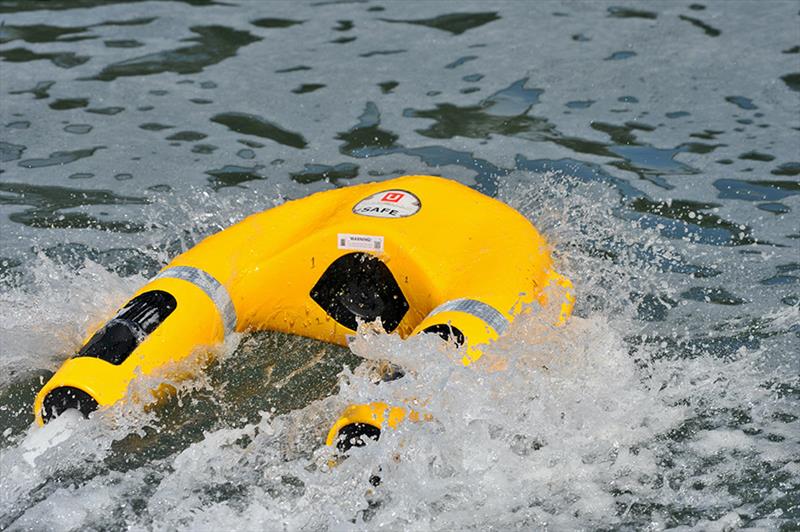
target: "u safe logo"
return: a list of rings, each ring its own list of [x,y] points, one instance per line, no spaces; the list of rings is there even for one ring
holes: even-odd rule
[[[382,218],[399,218],[412,216],[420,210],[421,204],[419,198],[412,193],[404,190],[385,190],[369,196],[358,202],[353,208],[353,212],[359,215]]]

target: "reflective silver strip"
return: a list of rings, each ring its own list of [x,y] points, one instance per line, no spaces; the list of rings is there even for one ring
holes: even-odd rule
[[[482,320],[494,329],[498,335],[502,335],[506,331],[510,324],[508,319],[497,310],[491,306],[478,300],[466,299],[455,299],[447,302],[435,308],[429,315],[430,316],[447,311],[454,311],[463,312],[474,316]]]
[[[219,313],[222,318],[226,334],[235,331],[237,323],[237,318],[236,311],[231,298],[226,288],[210,274],[200,269],[187,266],[176,266],[163,271],[153,279],[167,278],[171,278],[184,280],[193,284],[205,292],[215,305]]]

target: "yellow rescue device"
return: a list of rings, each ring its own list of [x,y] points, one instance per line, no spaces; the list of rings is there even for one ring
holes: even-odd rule
[[[72,407],[85,414],[123,399],[133,378],[172,366],[197,352],[210,352],[232,332],[275,330],[345,345],[359,323],[379,320],[386,331],[404,336],[432,332],[462,345],[464,365],[481,356],[480,347],[503,335],[514,318],[535,301],[546,305],[545,287],[555,283],[569,289],[570,283],[554,271],[547,242],[523,216],[504,204],[453,181],[430,176],[408,176],[318,193],[251,216],[208,238],[176,258],[143,287],[58,370],[37,395],[33,411],[40,425]],[[337,423],[328,439],[330,444],[341,428],[358,422],[380,429],[386,419],[402,419],[406,414],[378,404],[354,406]],[[571,313],[573,298],[569,294],[561,307],[561,322]]]

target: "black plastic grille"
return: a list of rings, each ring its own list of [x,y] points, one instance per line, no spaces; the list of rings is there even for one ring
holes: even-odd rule
[[[337,436],[337,441],[336,446],[340,453],[347,453],[352,447],[361,447],[367,444],[368,439],[377,440],[379,439],[381,431],[380,429],[371,425],[362,423],[353,423],[343,426],[340,430]]]
[[[402,320],[409,308],[407,301],[388,267],[380,259],[365,253],[351,253],[338,258],[328,267],[310,292],[310,297],[336,321],[352,330],[357,330],[357,318],[367,322],[373,322],[379,317],[386,332],[393,332]]]
[[[123,363],[137,346],[165,320],[177,307],[176,298],[165,291],[155,290],[141,294],[127,303],[114,318],[96,333],[92,337],[81,349],[75,357],[96,357],[116,365]]]
[[[42,417],[45,423],[57,417],[69,409],[77,409],[86,417],[98,408],[98,404],[96,400],[87,393],[79,389],[72,387],[65,386],[52,389],[46,396],[43,402],[42,411]]]

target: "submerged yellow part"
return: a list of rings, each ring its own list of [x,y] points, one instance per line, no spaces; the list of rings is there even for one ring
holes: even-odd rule
[[[356,323],[333,315],[318,300],[329,296],[340,313],[369,314],[370,309],[383,308],[382,321],[392,308],[400,317],[394,329],[402,338],[425,331],[463,336],[465,365],[481,357],[481,347],[500,337],[519,313],[534,302],[546,304],[545,288],[552,283],[570,291],[571,283],[554,271],[548,244],[526,218],[510,207],[454,181],[430,176],[407,176],[387,181],[359,185],[318,193],[254,215],[206,239],[173,260],[134,296],[165,292],[174,297],[175,305],[153,331],[137,337],[138,345],[118,364],[94,355],[69,358],[38,394],[34,405],[37,422],[42,424],[45,399],[51,391],[68,386],[86,393],[102,407],[123,399],[133,378],[171,369],[199,350],[209,350],[223,342],[226,332],[276,330],[345,345]],[[348,285],[358,276],[332,272],[336,261],[355,257],[362,262],[374,258],[387,267],[401,295],[378,301]],[[333,280],[341,279],[341,298],[334,282],[326,296],[319,287],[326,272]],[[574,298],[570,292],[561,308],[560,323],[571,313]],[[124,306],[114,319],[127,320]],[[366,270],[380,269],[370,262]],[[347,296],[347,290],[355,290],[357,296]]]
[[[357,423],[371,425],[381,429],[384,425],[393,428],[397,428],[405,419],[407,414],[406,409],[402,407],[392,406],[382,402],[374,402],[367,404],[357,404],[348,406],[330,429],[326,438],[326,445],[330,446],[336,444],[336,437],[341,429],[348,425]],[[413,422],[418,421],[420,416],[417,411],[411,410],[408,414],[408,419]]]

